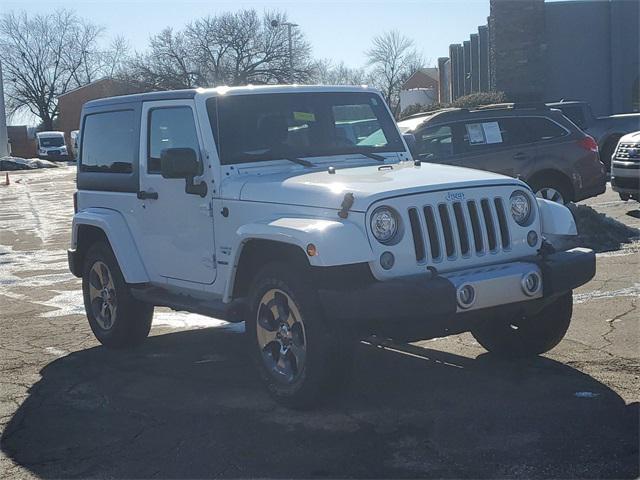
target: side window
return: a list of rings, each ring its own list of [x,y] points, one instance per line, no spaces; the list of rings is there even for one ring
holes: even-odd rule
[[[492,119],[463,122],[461,125],[461,148],[464,152],[471,153],[480,153],[506,146],[506,139],[507,133],[504,123],[504,119]]]
[[[152,109],[149,114],[147,173],[160,174],[160,159],[162,151],[169,148],[190,148],[199,154],[199,147],[193,113],[191,107],[165,107]]]
[[[526,118],[527,129],[531,138],[535,142],[549,140],[562,137],[567,134],[566,130],[554,122],[548,119],[539,117]]]
[[[135,122],[133,110],[123,110],[90,114],[85,117],[82,135],[80,161],[80,171],[89,172],[131,173],[137,152],[134,126]]]
[[[503,118],[481,120],[474,122],[465,122],[463,130],[463,147],[464,151],[472,153],[481,153],[485,151],[494,150],[504,147],[512,147],[533,142],[530,135],[524,118],[520,117],[509,117]]]
[[[564,115],[580,128],[584,128],[586,124],[586,121],[583,110],[580,106],[564,106],[560,108]]]
[[[499,120],[503,143],[507,146],[516,146],[531,143],[535,140],[534,139],[531,134],[528,123],[529,118],[519,117],[510,117]]]
[[[451,126],[444,125],[427,128],[416,133],[416,151],[419,157],[426,161],[435,160],[449,157],[454,154],[453,143],[453,132]]]
[[[361,104],[350,104],[336,105],[332,106],[332,111],[334,127],[334,136],[336,145],[341,146],[350,146],[354,145],[365,146],[383,146],[389,144],[381,125],[376,116],[370,104],[363,103]]]

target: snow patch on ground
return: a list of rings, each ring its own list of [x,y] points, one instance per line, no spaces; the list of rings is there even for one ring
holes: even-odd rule
[[[9,247],[0,245],[0,295],[17,300],[29,300],[39,305],[48,307],[51,309],[38,315],[42,318],[55,318],[76,315],[85,316],[80,280],[69,273],[66,261],[61,261],[65,254],[58,251],[42,251],[17,252]],[[160,310],[154,314],[153,326],[178,329],[217,328],[229,329],[235,332],[244,332],[244,324],[231,324],[222,320],[185,312],[164,311]],[[23,293],[25,287],[44,289],[54,294],[50,299],[42,301],[35,301]],[[73,282],[77,284],[71,290],[62,288],[64,283],[68,287],[68,282]],[[61,270],[61,273],[49,273],[53,270]]]
[[[592,248],[596,253],[617,251],[631,245],[640,240],[640,230],[626,225],[586,205],[576,205],[570,204],[569,207],[574,216],[578,232],[578,236],[558,237],[553,239],[552,243],[556,249],[565,250],[577,247]]]
[[[45,168],[58,168],[60,165],[51,161],[35,158],[27,159],[16,157],[5,156],[5,157],[0,158],[0,171],[31,170]]]
[[[57,357],[61,357],[65,356],[70,352],[54,347],[46,347],[45,350],[48,353]]]
[[[48,311],[40,314],[40,317],[48,318],[59,317],[70,315],[85,315],[82,291],[78,290],[70,290],[57,292],[57,295],[49,300],[42,302],[37,302],[41,305],[51,307],[55,310]]]
[[[606,291],[598,290],[589,292],[574,294],[573,296],[574,304],[580,304],[588,301],[601,299],[605,299],[617,297],[632,297],[636,298],[640,296],[640,283],[636,283],[632,286],[616,290]]]
[[[168,312],[158,312],[154,314],[153,323],[153,327],[164,327],[188,329],[209,328],[215,327],[227,329],[237,333],[244,333],[244,323],[238,323],[234,324],[210,317],[184,312],[177,312],[172,311]]]

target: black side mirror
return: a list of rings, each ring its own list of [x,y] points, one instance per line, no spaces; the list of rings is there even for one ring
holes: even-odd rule
[[[190,178],[202,174],[196,152],[190,148],[169,148],[161,151],[161,173],[164,178],[172,179],[179,178]]]
[[[168,148],[161,151],[161,174],[163,178],[172,179],[185,179],[185,192],[189,194],[194,194],[202,197],[206,196],[207,190],[207,185],[203,180],[198,184],[194,184],[194,177],[202,174],[202,168],[195,151],[190,148]]]
[[[402,135],[409,149],[410,153],[414,156],[416,155],[415,148],[416,144],[416,140],[415,136],[411,133],[404,133]]]

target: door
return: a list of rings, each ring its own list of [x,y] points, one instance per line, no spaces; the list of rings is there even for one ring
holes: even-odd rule
[[[188,182],[211,184],[211,169],[204,165],[198,124],[192,100],[169,100],[143,103],[142,112],[140,159],[140,204],[138,228],[139,249],[154,283],[179,283],[183,281],[205,284],[214,283],[216,272],[214,258],[214,235],[210,192],[202,196],[197,192],[187,193]],[[162,178],[160,157],[163,150],[171,148],[189,148],[194,150],[201,167],[202,176],[187,180],[183,178]]]
[[[526,174],[535,160],[535,147],[532,143],[525,121],[525,117],[505,117],[463,121],[456,125],[459,132],[460,145],[459,150],[461,154],[455,158],[458,165],[489,171],[513,177],[519,177]]]

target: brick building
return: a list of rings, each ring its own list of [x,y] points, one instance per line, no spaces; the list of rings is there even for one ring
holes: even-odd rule
[[[91,100],[113,96],[135,93],[139,93],[141,90],[126,82],[110,78],[104,78],[62,94],[58,98],[58,104],[59,114],[57,120],[57,129],[65,132],[67,145],[71,145],[71,141],[70,132],[79,129],[79,125],[82,107],[86,102]]]
[[[429,105],[439,101],[439,75],[438,68],[422,68],[415,71],[404,83],[401,88],[400,95],[400,107],[401,111],[414,104]]]
[[[634,0],[580,0],[545,2],[541,0],[490,0],[490,13],[487,24],[482,26],[461,44],[450,44],[449,57],[438,60],[444,65],[448,65],[449,82],[441,85],[441,97],[447,93],[453,99],[470,93],[486,91],[504,91],[509,99],[516,101],[537,101],[582,100],[588,101],[597,115],[604,115],[638,110],[638,85],[640,49],[639,27],[640,3]]]
[[[8,141],[10,145],[10,152],[12,156],[23,158],[33,158],[37,156],[37,149],[35,135],[35,128],[31,128],[24,126],[7,126]]]

